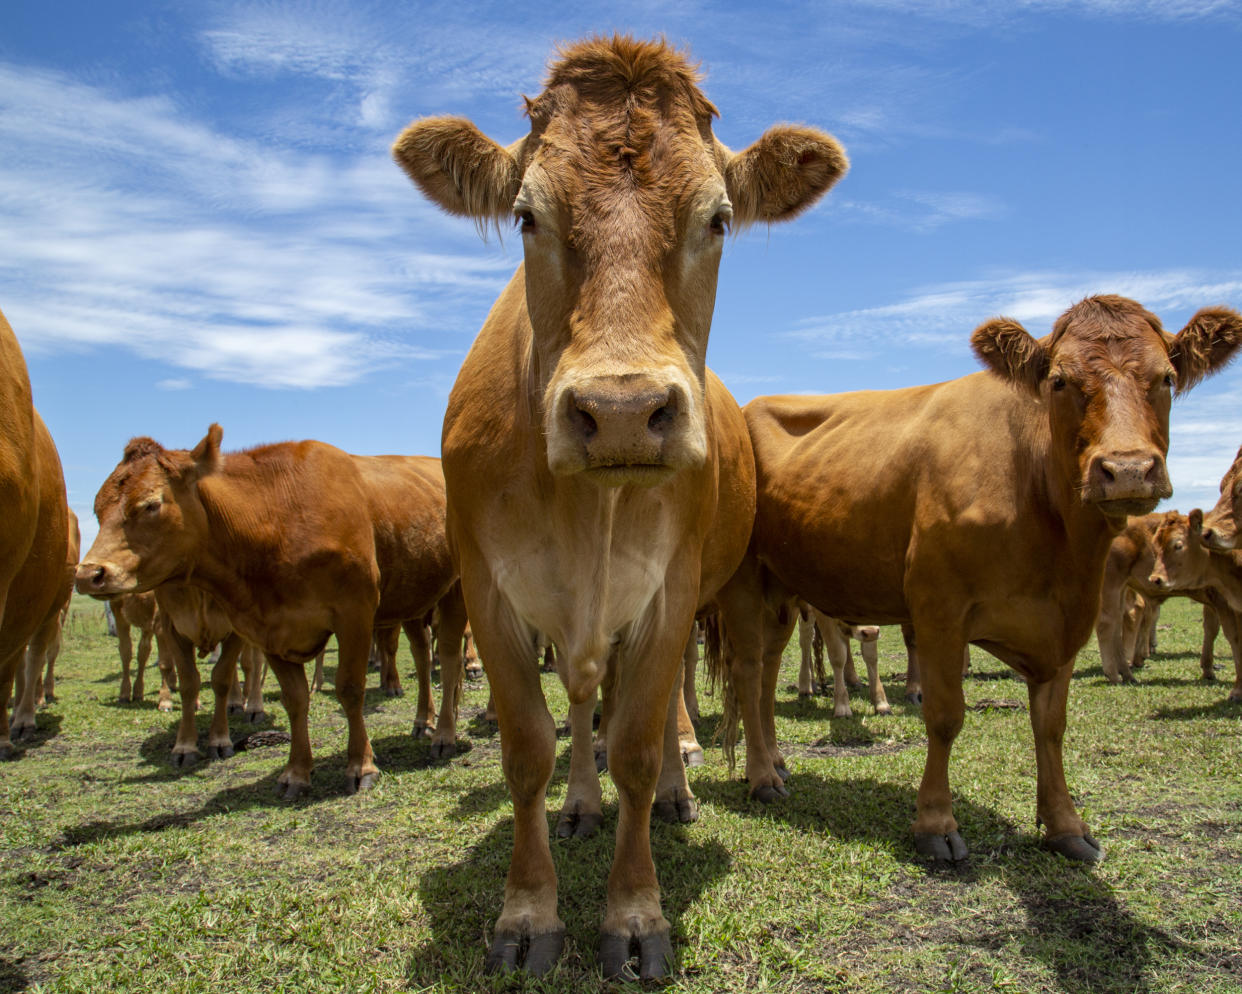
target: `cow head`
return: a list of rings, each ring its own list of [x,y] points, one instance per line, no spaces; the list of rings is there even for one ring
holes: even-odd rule
[[[1158,527],[1153,537],[1154,561],[1149,581],[1153,586],[1170,590],[1182,590],[1204,586],[1210,553],[1198,536],[1202,525],[1202,512],[1197,509],[1191,511],[1189,517],[1170,511]]]
[[[772,128],[755,144],[736,155],[714,138],[710,124],[717,111],[698,89],[698,75],[683,55],[661,44],[617,38],[589,40],[566,49],[551,67],[544,93],[526,104],[530,133],[504,149],[461,118],[431,118],[413,123],[392,147],[395,159],[428,197],[450,213],[470,216],[482,225],[514,219],[522,235],[527,313],[533,333],[533,362],[550,471],[560,475],[584,472],[601,484],[655,483],[679,469],[703,464],[707,446],[703,407],[705,355],[724,236],[731,227],[790,219],[815,202],[848,168],[847,156],[833,137],[811,128],[785,125]]]
[[[1226,365],[1242,341],[1242,316],[1226,308],[1201,309],[1175,337],[1165,333],[1158,318],[1133,301],[1116,295],[1086,298],[1060,317],[1047,337],[1036,340],[1017,322],[1003,317],[988,321],[975,330],[971,341],[978,358],[993,371],[1038,398],[1047,412],[1052,440],[1052,456],[1064,478],[1078,488],[1083,501],[1121,524],[1126,516],[1151,512],[1160,500],[1173,494],[1165,463],[1171,398]]]
[[[1238,521],[1242,514],[1242,448],[1240,448],[1232,464],[1221,480],[1219,498],[1212,510],[1203,516],[1201,539],[1211,550],[1224,551],[1236,549],[1238,541]]]
[[[215,423],[193,451],[167,450],[150,438],[134,438],[126,445],[122,460],[101,487],[95,499],[95,511],[100,527],[95,541],[77,568],[75,584],[79,592],[102,597],[148,590],[169,579],[190,572],[196,551],[204,545],[207,529],[206,514],[198,492],[199,481],[219,468],[222,429]]]

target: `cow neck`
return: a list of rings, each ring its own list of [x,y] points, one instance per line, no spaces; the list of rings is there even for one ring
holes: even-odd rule
[[[1206,569],[1203,575],[1204,585],[1218,589],[1233,611],[1242,611],[1242,551],[1220,551],[1208,550]]]

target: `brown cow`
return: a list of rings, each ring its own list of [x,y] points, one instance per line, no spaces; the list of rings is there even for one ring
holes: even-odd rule
[[[394,144],[394,156],[425,194],[446,210],[486,224],[517,217],[525,261],[497,301],[463,366],[449,400],[441,445],[450,504],[448,526],[475,635],[495,691],[506,776],[514,803],[514,846],[505,899],[487,961],[489,969],[546,972],[558,958],[563,939],[544,806],[555,755],[555,728],[530,659],[535,631],[544,631],[556,645],[574,707],[584,707],[610,669],[616,674],[607,756],[620,799],[617,841],[598,953],[605,976],[622,974],[637,942],[641,977],[660,977],[670,970],[671,945],[648,842],[652,799],[671,800],[681,785],[660,780],[669,711],[670,697],[696,610],[740,559],[749,525],[751,458],[735,403],[704,364],[721,249],[728,226],[789,219],[813,203],[848,167],[837,142],[810,127],[779,126],[737,155],[711,135],[715,109],[698,89],[695,69],[667,45],[615,38],[590,40],[562,50],[539,97],[526,103],[530,134],[504,149],[461,118],[428,119],[411,125]]]
[[[122,675],[119,696],[119,702],[142,702],[145,691],[145,670],[158,626],[158,609],[154,593],[148,592],[120,595],[108,599],[116,629],[119,653],[122,665]],[[171,661],[163,658],[163,653],[157,653],[158,666],[161,674],[161,683],[157,706],[160,711],[172,710],[171,690],[176,686],[175,669]],[[135,660],[135,650],[131,634],[135,628],[140,632],[136,653],[136,674],[131,681],[131,665]]]
[[[816,668],[814,638],[815,631],[819,632],[833,672],[834,717],[852,717],[852,710],[849,699],[849,687],[862,685],[856,672],[850,646],[850,640],[858,641],[868,672],[869,699],[877,714],[890,714],[891,710],[878,670],[878,641],[881,629],[874,625],[850,625],[825,615],[804,602],[799,605],[798,629],[801,657],[798,685],[799,696],[808,697],[822,690],[822,682],[812,678],[816,670],[822,671],[822,656]]]
[[[1153,539],[1158,528],[1172,512],[1159,512],[1130,518],[1124,530],[1113,539],[1106,560],[1102,584],[1100,609],[1096,624],[1097,643],[1104,675],[1111,683],[1134,682],[1133,669],[1146,655],[1155,610],[1174,593],[1166,587],[1158,587],[1150,581],[1156,554]],[[1213,609],[1218,606],[1228,611],[1218,594],[1194,590],[1180,590],[1177,594],[1190,597],[1204,605],[1204,638],[1200,661],[1201,671],[1205,680],[1215,680],[1213,643],[1219,623]],[[1132,622],[1128,622],[1127,591],[1138,593],[1143,601]]]
[[[1235,663],[1235,681],[1228,696],[1229,701],[1242,701],[1242,552],[1210,550],[1202,539],[1203,515],[1202,510],[1194,509],[1188,517],[1171,512],[1160,525],[1154,536],[1155,558],[1149,582],[1158,587],[1169,591],[1203,590],[1219,596],[1222,602],[1217,608],[1222,630],[1232,649]]]
[[[55,621],[62,605],[69,518],[64,480],[59,457],[48,430],[32,404],[29,379],[22,351],[6,318],[0,313],[0,452],[0,592],[0,759],[12,755],[8,710],[14,679],[32,638]]]
[[[46,703],[54,700],[54,668],[61,646],[63,629],[73,592],[73,572],[76,567],[80,553],[80,529],[76,513],[68,509],[68,546],[59,609],[41,625],[27,647],[24,665],[19,665],[16,672],[14,696],[15,704],[11,731],[19,737],[36,729],[35,711]]]
[[[282,443],[226,454],[220,453],[221,427],[214,423],[194,450],[167,450],[148,437],[131,440],[119,465],[103,485],[94,502],[101,531],[77,572],[78,591],[98,596],[148,590],[173,579],[199,586],[216,600],[234,632],[261,647],[279,683],[291,730],[290,760],[276,781],[278,790],[291,799],[309,789],[312,759],[307,720],[309,694],[304,666],[334,633],[340,650],[335,690],[349,724],[346,793],[370,787],[378,774],[362,714],[367,662],[381,583],[367,492],[353,456],[317,441]]]
[[[1233,462],[1222,478],[1220,485],[1220,495],[1216,504],[1202,519],[1202,540],[1211,550],[1226,551],[1236,548],[1238,543],[1238,523],[1242,516],[1242,448],[1240,448]]]
[[[1011,318],[987,320],[971,336],[974,352],[991,371],[929,386],[881,392],[759,398],[745,408],[756,456],[758,507],[751,547],[742,568],[719,597],[726,645],[747,728],[747,775],[755,795],[771,799],[781,793],[784,762],[775,741],[769,680],[763,666],[778,661],[797,612],[776,610],[797,595],[841,620],[912,624],[917,634],[928,752],[913,828],[919,852],[937,859],[960,861],[967,853],[952,812],[948,775],[949,752],[963,721],[962,660],[967,643],[977,644],[1013,667],[1028,683],[1038,771],[1037,811],[1050,847],[1073,858],[1094,862],[1102,855],[1075,808],[1065,783],[1061,747],[1073,660],[1095,623],[1105,557],[1128,515],[1146,513],[1171,492],[1165,464],[1170,399],[1228,361],[1242,340],[1242,317],[1227,308],[1203,309],[1176,337],[1166,334],[1156,316],[1124,297],[1086,298],[1056,321],[1051,335],[1037,341]]]

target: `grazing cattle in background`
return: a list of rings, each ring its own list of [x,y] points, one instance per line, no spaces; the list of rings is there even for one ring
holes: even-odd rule
[[[236,634],[262,648],[279,684],[291,731],[290,757],[276,784],[291,799],[309,790],[312,759],[307,720],[309,694],[304,666],[334,633],[340,650],[335,689],[348,723],[347,794],[370,787],[378,774],[362,714],[366,674],[380,584],[368,495],[354,458],[332,446],[316,441],[280,443],[227,454],[220,452],[222,429],[214,423],[193,451],[166,449],[150,438],[131,439],[118,466],[102,486],[94,503],[101,530],[77,571],[77,590],[98,596],[149,590],[172,579],[192,584],[211,594]]]
[[[825,615],[804,602],[799,605],[798,629],[801,657],[798,685],[799,696],[808,697],[818,692],[812,674],[823,675],[822,660],[815,660],[814,633],[819,632],[833,672],[834,717],[852,717],[852,710],[849,700],[849,687],[862,685],[855,670],[850,645],[851,640],[858,641],[868,672],[869,698],[877,714],[890,714],[891,710],[878,671],[878,653],[879,625],[850,625]],[[825,684],[822,676],[818,681],[821,687]]]
[[[504,149],[461,118],[431,118],[410,125],[393,146],[395,158],[426,195],[447,211],[487,224],[517,218],[525,259],[491,311],[462,368],[449,400],[441,443],[449,502],[448,528],[478,646],[495,692],[505,773],[514,803],[514,847],[504,901],[487,961],[489,969],[545,973],[558,958],[564,935],[545,818],[545,793],[555,760],[555,728],[530,657],[536,631],[554,641],[573,707],[587,709],[605,675],[615,674],[607,759],[619,794],[617,841],[598,953],[604,975],[623,973],[636,943],[641,977],[661,977],[670,970],[671,946],[648,842],[652,801],[684,802],[685,774],[661,758],[677,748],[671,696],[695,614],[742,556],[752,508],[751,457],[735,402],[704,364],[721,249],[729,226],[789,219],[817,200],[847,169],[847,158],[833,138],[807,127],[778,126],[738,155],[712,137],[713,107],[698,89],[695,69],[667,45],[616,38],[590,40],[562,50],[539,97],[526,103],[530,134]]]
[[[1222,478],[1220,485],[1220,495],[1215,506],[1202,517],[1202,541],[1210,549],[1217,551],[1226,551],[1235,549],[1238,543],[1238,522],[1242,517],[1242,448],[1240,448],[1233,462]]]
[[[1150,581],[1156,554],[1153,539],[1158,528],[1172,512],[1157,512],[1130,518],[1124,530],[1113,539],[1106,560],[1101,589],[1100,609],[1096,624],[1097,643],[1104,675],[1111,683],[1134,682],[1133,669],[1148,653],[1150,634],[1159,605],[1175,593]],[[1176,594],[1192,598],[1204,606],[1204,637],[1200,660],[1204,680],[1215,680],[1213,644],[1219,625],[1215,610],[1218,606],[1232,614],[1218,594],[1196,590],[1180,590]],[[1136,593],[1143,599],[1138,611],[1132,613],[1127,602],[1127,592]],[[1226,624],[1237,624],[1232,618]]]
[[[1217,609],[1222,629],[1233,651],[1235,666],[1235,681],[1228,695],[1229,701],[1242,701],[1242,574],[1242,551],[1216,551],[1208,547],[1202,539],[1203,515],[1201,510],[1195,509],[1187,517],[1171,512],[1157,529],[1153,539],[1155,558],[1150,579],[1153,585],[1168,590],[1203,590],[1219,597],[1222,603]]]
[[[413,735],[431,735],[431,755],[438,758],[451,756],[456,748],[456,718],[463,667],[462,646],[466,620],[465,606],[445,531],[446,502],[442,462],[431,456],[353,456],[362,481],[375,534],[375,550],[380,573],[380,599],[375,620],[376,642],[380,649],[381,669],[395,675],[398,628],[404,628],[415,660],[419,686],[418,708]],[[435,611],[437,647],[441,662],[442,701],[438,722],[431,699],[430,652],[424,619]]]
[[[27,368],[18,342],[5,316],[0,312],[0,456],[0,588],[0,759],[12,755],[8,711],[9,701],[18,667],[22,665],[29,642],[48,624],[54,624],[62,604],[69,517],[63,473],[53,440],[33,405]]]
[[[1062,763],[1062,741],[1073,660],[1095,623],[1107,550],[1129,515],[1146,513],[1172,492],[1165,465],[1171,399],[1229,361],[1242,339],[1242,317],[1225,307],[1200,310],[1176,337],[1165,333],[1157,317],[1127,298],[1100,295],[1077,303],[1056,321],[1051,334],[1037,341],[1012,319],[994,318],[976,328],[971,345],[989,371],[934,385],[890,391],[758,398],[745,408],[756,459],[758,506],[750,550],[737,575],[719,596],[726,654],[747,725],[747,774],[754,794],[772,799],[782,790],[784,760],[769,729],[772,703],[763,666],[777,664],[795,615],[774,610],[796,594],[841,620],[913,624],[917,637],[928,751],[913,829],[918,850],[931,858],[958,861],[967,853],[953,816],[948,777],[949,752],[963,722],[962,659],[967,643],[978,645],[1014,668],[1027,681],[1038,772],[1036,815],[1047,830],[1046,845],[1072,858],[1093,862],[1102,856],[1068,794]]]
[[[35,711],[54,698],[54,668],[61,646],[63,629],[73,591],[73,572],[76,567],[80,553],[80,529],[76,513],[68,509],[68,543],[59,609],[45,620],[35,633],[27,647],[24,664],[17,666],[14,695],[15,706],[12,722],[12,733],[20,737],[36,729]]]
[[[158,610],[154,592],[147,591],[139,594],[126,594],[108,598],[118,638],[118,649],[122,666],[122,675],[119,696],[119,702],[142,702],[145,691],[145,671],[158,625]],[[157,707],[162,711],[172,710],[171,690],[176,687],[175,669],[171,661],[166,659],[157,650],[157,663],[162,677]],[[135,656],[132,633],[135,628],[140,632]],[[135,675],[131,681],[131,664],[137,662]]]

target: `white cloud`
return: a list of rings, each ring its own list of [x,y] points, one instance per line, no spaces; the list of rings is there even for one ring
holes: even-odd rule
[[[999,199],[988,195],[965,192],[900,190],[894,192],[891,198],[881,203],[857,201],[846,198],[824,201],[821,210],[831,215],[834,221],[858,220],[922,232],[933,230],[949,223],[967,220],[991,220],[1003,218],[1007,213],[1007,208]]]
[[[192,388],[192,383],[189,379],[181,378],[170,378],[158,381],[154,384],[156,388],[164,391],[180,391]]]

